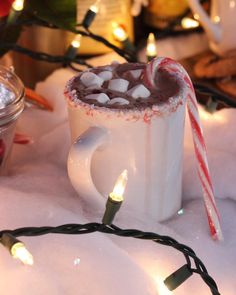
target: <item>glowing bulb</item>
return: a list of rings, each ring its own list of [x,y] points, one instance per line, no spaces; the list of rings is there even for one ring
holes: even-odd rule
[[[128,37],[127,33],[126,32],[123,27],[116,23],[114,23],[112,24],[113,30],[113,34],[116,39],[121,42],[125,41]]]
[[[158,294],[163,295],[174,295],[172,294],[174,293],[169,290],[168,289],[161,278],[156,278],[156,281]]]
[[[79,48],[81,44],[81,39],[82,35],[81,34],[77,34],[71,43],[71,45],[75,48]]]
[[[231,0],[229,4],[230,8],[234,8],[236,3],[235,2],[234,0]]]
[[[97,14],[99,10],[99,8],[100,0],[97,0],[94,4],[90,6],[89,10],[93,11],[96,15]]]
[[[157,50],[155,42],[155,37],[153,33],[150,33],[148,37],[147,43],[146,54],[149,57],[153,57],[157,56]]]
[[[195,28],[199,26],[199,22],[198,21],[188,17],[184,17],[181,21],[181,26],[185,29]]]
[[[215,15],[213,19],[215,23],[219,23],[221,19],[220,20],[220,16],[216,15],[216,17]]]
[[[12,5],[12,8],[16,11],[22,11],[24,7],[24,0],[15,0]]]
[[[227,122],[226,117],[224,117],[221,113],[217,112],[213,113],[210,113],[201,108],[199,108],[199,113],[202,120],[207,121],[216,121],[220,123],[222,123],[222,124]]]
[[[118,212],[122,204],[123,200],[123,195],[127,182],[128,178],[128,174],[127,170],[124,170],[118,178],[116,182],[113,190],[112,193],[110,193],[106,203],[106,207],[105,212],[102,219],[102,223],[106,225],[111,225],[117,212]]]
[[[206,121],[211,119],[212,117],[213,119],[213,114],[210,113],[203,110],[204,109],[199,109],[199,113],[201,118],[204,120],[206,120]]]
[[[10,250],[11,254],[14,258],[17,258],[23,262],[24,264],[29,265],[33,265],[33,257],[29,251],[28,251],[23,243],[19,242],[17,242],[12,246]]]
[[[193,16],[195,20],[199,20],[200,18],[200,17],[196,12]]]
[[[127,183],[128,177],[128,171],[126,170],[124,170],[118,178],[116,182],[112,194],[111,192],[109,196],[113,201],[122,202],[123,200],[123,194]]]

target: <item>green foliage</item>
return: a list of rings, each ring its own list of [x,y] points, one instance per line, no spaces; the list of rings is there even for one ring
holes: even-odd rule
[[[37,18],[46,22],[54,25],[62,29],[73,31],[75,30],[76,20],[76,0],[28,0],[25,7],[26,11]]]
[[[33,24],[37,20],[41,20],[49,24],[51,24],[61,29],[76,32],[76,0],[25,0],[25,7],[21,14],[18,17],[15,23],[8,25],[6,22],[7,18],[0,18],[0,57],[7,52],[8,48],[1,46],[5,43],[16,43],[20,35],[23,26],[19,24],[25,21]]]

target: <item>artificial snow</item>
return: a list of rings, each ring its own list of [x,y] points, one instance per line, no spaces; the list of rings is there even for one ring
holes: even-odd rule
[[[171,273],[183,265],[185,261],[181,254],[174,249],[146,241],[109,236],[99,233],[78,236],[49,235],[30,238],[24,237],[20,238],[33,254],[35,263],[32,267],[24,266],[18,261],[12,258],[4,248],[0,245],[0,294],[17,295],[40,295],[44,294],[57,295],[88,295],[92,294],[105,295],[167,295],[160,290],[160,282]],[[95,211],[84,204],[72,187],[67,175],[66,164],[68,151],[70,147],[70,135],[67,117],[66,103],[63,96],[65,82],[74,74],[70,70],[60,69],[55,72],[44,82],[38,84],[37,91],[48,99],[54,106],[54,113],[31,108],[25,110],[18,124],[18,131],[33,136],[35,142],[31,145],[15,145],[8,176],[0,178],[1,203],[0,210],[0,219],[1,229],[11,229],[27,226],[54,226],[67,223],[75,223],[100,222],[104,212]],[[138,215],[133,211],[121,208],[114,222],[119,226],[126,228],[135,228],[171,236],[179,241],[192,247],[205,264],[209,272],[217,282],[221,294],[234,295],[236,287],[235,275],[236,269],[236,181],[236,141],[234,127],[236,123],[236,109],[224,109],[213,115],[207,114],[201,110],[204,129],[208,150],[209,162],[219,209],[221,214],[224,242],[214,242],[210,236],[200,185],[196,171],[196,161],[193,151],[190,127],[187,119],[183,180],[183,214],[178,214],[166,222],[158,223],[146,215]],[[177,295],[206,295],[211,294],[209,289],[197,275],[193,276],[173,293]]]

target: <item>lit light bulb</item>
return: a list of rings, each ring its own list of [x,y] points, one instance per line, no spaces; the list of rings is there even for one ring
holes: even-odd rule
[[[26,248],[24,244],[9,233],[4,233],[1,237],[0,241],[4,247],[6,247],[9,251],[12,256],[22,261],[24,264],[29,265],[33,265],[33,257],[29,251]]]
[[[86,29],[88,29],[94,20],[99,10],[99,8],[100,0],[98,0],[92,5],[91,5],[86,13],[82,22],[82,26]]]
[[[196,20],[188,17],[184,17],[181,21],[181,25],[184,29],[188,29],[195,28],[199,26],[199,22]]]
[[[24,0],[15,0],[12,4],[12,8],[16,11],[22,11],[24,7]]]
[[[97,0],[94,4],[90,6],[89,10],[93,11],[96,15],[97,14],[99,10],[99,8],[100,0]]]
[[[24,8],[24,0],[15,0],[12,4],[10,12],[7,19],[7,24],[10,25],[15,23],[20,15],[21,15],[22,11]]]
[[[72,40],[71,44],[74,48],[78,49],[80,47],[81,43],[81,39],[82,35],[81,34],[77,34],[73,40]]]
[[[77,34],[72,41],[65,54],[65,56],[71,59],[72,60],[76,57],[77,53],[78,50],[81,44],[81,39],[82,35],[81,34]],[[66,67],[66,64],[65,65]]]
[[[115,40],[120,42],[122,45],[123,49],[127,50],[128,51],[133,54],[136,54],[136,49],[132,42],[131,42],[125,29],[123,26],[115,22],[113,22],[112,25],[112,33]]]
[[[216,17],[215,15],[213,19],[215,23],[219,23],[221,19],[220,16],[216,15]]]
[[[199,112],[201,119],[202,120],[206,121],[210,121],[222,123],[222,124],[227,123],[227,120],[225,116],[220,112],[209,113],[209,112],[201,108],[199,108]]]
[[[110,192],[110,197],[113,201],[122,202],[123,200],[123,195],[127,182],[128,178],[128,174],[127,170],[124,170],[118,178],[116,182],[113,190],[111,194]]]
[[[153,33],[150,33],[148,37],[147,43],[146,54],[147,58],[149,61],[153,58],[157,56],[157,49],[155,41],[155,37]]]
[[[157,290],[159,295],[173,295],[173,292],[168,289],[161,278],[156,278]]]
[[[128,171],[124,170],[118,178],[115,184],[113,191],[110,193],[106,203],[106,207],[104,215],[102,221],[103,224],[107,225],[111,225],[116,214],[119,210],[123,201],[123,194],[127,183],[128,177]]]
[[[236,4],[235,0],[230,0],[229,6],[231,7],[229,8],[234,8]]]
[[[193,275],[193,273],[190,265],[185,264],[170,275],[164,280],[164,285],[171,291],[176,289],[177,288]]]
[[[28,265],[33,265],[34,261],[33,262],[33,257],[30,252],[26,249],[25,245],[21,242],[17,242],[12,246],[10,251],[12,256],[15,258],[16,258],[23,262],[23,264]]]
[[[128,37],[127,33],[123,27],[117,23],[113,22],[112,24],[113,30],[113,35],[117,41],[123,42],[124,41],[128,39]]]

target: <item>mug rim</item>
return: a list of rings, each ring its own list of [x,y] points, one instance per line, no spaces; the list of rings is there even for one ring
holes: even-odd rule
[[[157,116],[159,117],[168,115],[176,111],[178,107],[184,104],[186,100],[187,93],[187,87],[182,79],[178,78],[178,82],[180,86],[179,90],[176,95],[170,97],[164,102],[154,104],[150,106],[139,108],[136,107],[132,108],[116,108],[101,106],[96,105],[87,103],[83,101],[78,98],[76,93],[71,88],[75,79],[79,77],[83,71],[69,79],[66,84],[64,92],[68,105],[69,106],[76,109],[79,108],[83,109],[87,113],[91,115],[98,114],[107,114],[108,116],[112,116],[123,117],[128,120],[132,117],[137,119],[137,120],[142,118],[146,121],[150,121],[151,118]],[[171,77],[174,74],[169,73]]]

